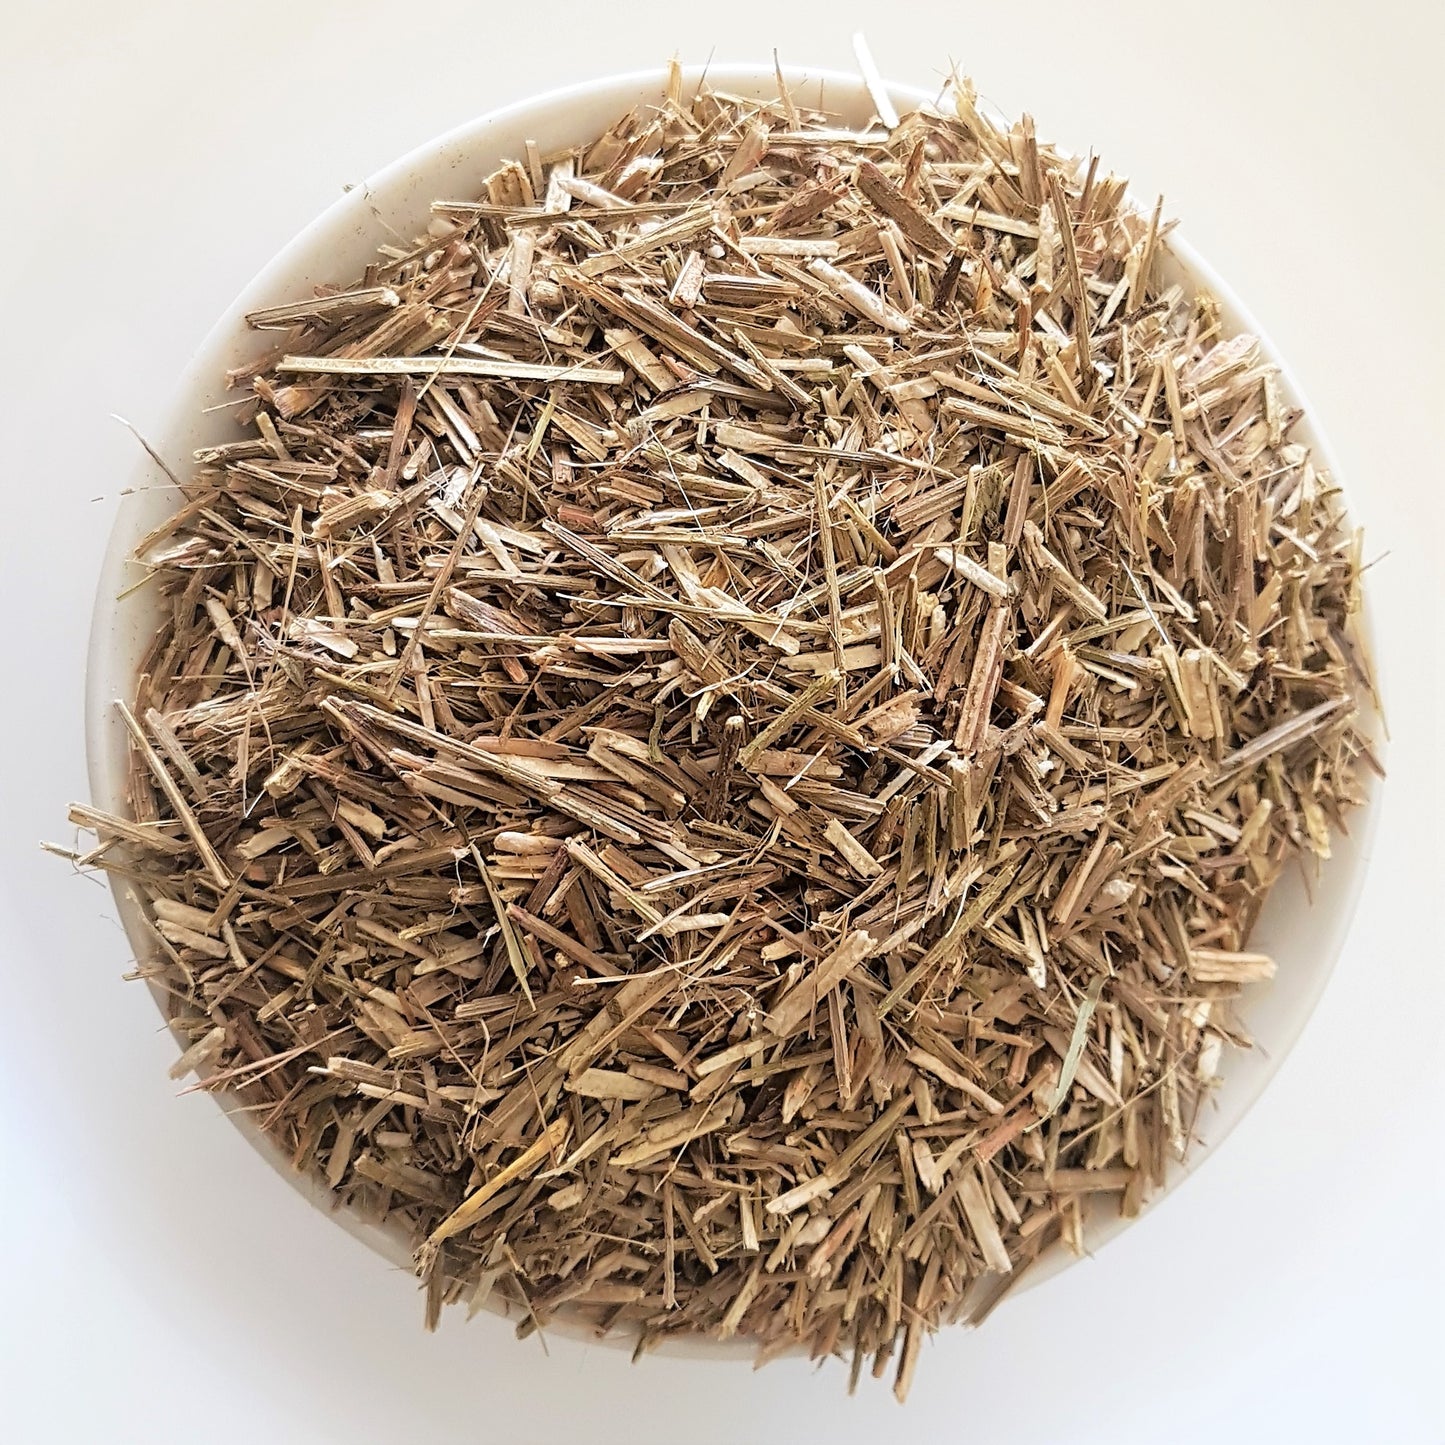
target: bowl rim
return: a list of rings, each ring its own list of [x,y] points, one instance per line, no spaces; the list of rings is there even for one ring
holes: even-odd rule
[[[645,105],[666,87],[669,67],[650,67],[599,76],[553,88],[483,112],[420,143],[343,191],[261,266],[204,334],[173,383],[159,415],[157,449],[134,463],[137,485],[153,486],[167,442],[196,421],[198,396],[217,379],[212,367],[228,341],[246,331],[245,312],[275,301],[300,259],[356,220],[359,202],[457,147],[488,147],[490,132],[522,124],[535,117],[617,95],[623,104]],[[1170,1160],[1164,1182],[1151,1196],[1144,1212],[1152,1213],[1226,1143],[1283,1065],[1317,1007],[1351,931],[1380,817],[1383,779],[1362,772],[1363,802],[1350,815],[1357,862],[1331,869],[1336,902],[1323,957],[1308,988],[1299,992],[1258,1079],[1231,1118],[1206,1140],[1195,1138],[1184,1160]],[[137,535],[122,503],[108,536],[91,611],[84,695],[87,776],[92,798],[114,806],[120,789],[107,760],[106,728],[116,693],[107,659],[112,649],[110,627]],[[1227,280],[1174,227],[1162,245],[1191,283],[1219,300],[1227,331],[1256,336],[1264,357],[1276,367],[1283,392],[1300,408],[1310,454],[1343,493],[1348,516],[1355,517],[1335,453],[1295,372]],[[295,1190],[388,1262],[411,1271],[411,1254],[400,1227],[372,1222],[338,1201],[317,1177],[294,1170],[280,1148],[221,1092],[211,1095],[223,1115]],[[814,84],[862,98],[868,84],[860,72],[804,65],[733,61],[680,67],[685,87],[766,89],[779,73],[791,89]],[[1387,742],[1379,722],[1385,688],[1367,592],[1363,588],[1359,629],[1374,686],[1373,706],[1368,698],[1374,756],[1383,764]],[[663,1337],[653,1352],[715,1359],[752,1355],[754,1342],[690,1335]],[[560,1313],[547,1325],[548,1334],[631,1349],[637,1334],[623,1329],[600,1336],[590,1323]],[[124,931],[138,958],[148,950],[138,902],[120,877],[108,879]],[[1083,1259],[1054,1244],[1021,1277],[1009,1296],[1032,1290]],[[951,78],[937,91],[884,79],[884,89],[900,110],[937,109],[954,85]],[[1097,1210],[1087,1229],[1088,1258],[1127,1229],[1133,1219],[1099,1219]],[[170,1022],[163,990],[154,982],[148,984],[169,1030]],[[1009,124],[997,109],[981,99],[978,108],[990,121]],[[1130,190],[1125,203],[1144,211]]]

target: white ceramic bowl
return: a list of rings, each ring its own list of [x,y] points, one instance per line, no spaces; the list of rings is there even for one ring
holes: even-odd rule
[[[169,418],[150,442],[179,474],[187,472],[193,450],[238,436],[228,410],[206,410],[228,400],[222,374],[262,353],[267,338],[246,328],[244,315],[263,305],[308,297],[317,284],[347,282],[359,274],[388,235],[411,236],[425,230],[434,198],[473,196],[500,160],[521,155],[529,138],[545,153],[590,139],[633,106],[661,101],[667,76],[661,69],[628,74],[555,91],[491,113],[416,149],[344,195],[261,270],[207,335],[179,383]],[[1249,1110],[1299,1035],[1325,987],[1353,916],[1379,808],[1377,786],[1335,849],[1312,901],[1298,872],[1289,873],[1275,889],[1252,940],[1279,962],[1275,981],[1250,989],[1240,1011],[1257,1047],[1225,1057],[1222,1079],[1186,1163],[1173,1168],[1164,1193],[1200,1164]],[[138,468],[134,490],[121,504],[99,582],[89,651],[86,707],[89,775],[94,803],[108,811],[126,813],[127,736],[114,711],[113,700],[130,697],[142,652],[159,626],[159,609],[149,588],[125,593],[141,574],[130,560],[134,543],[176,509],[176,493],[148,459]],[[1231,290],[1177,234],[1171,237],[1165,262],[1182,279],[1220,298],[1227,330],[1259,335],[1266,355],[1280,367],[1283,394],[1307,413],[1292,436],[1311,448],[1319,465],[1339,474],[1289,369]],[[409,1247],[403,1235],[336,1207],[322,1184],[295,1172],[247,1113],[226,1113],[263,1156],[309,1198],[392,1263],[409,1267]],[[874,111],[866,88],[855,74],[790,67],[784,77],[799,99],[862,126]],[[712,65],[705,78],[716,89],[759,99],[776,94],[772,65]],[[135,896],[118,879],[114,886],[118,910],[137,957],[149,947]],[[1128,1224],[1111,1211],[1095,1210],[1086,1235],[1091,1254]],[[1074,1261],[1058,1246],[1022,1278],[1019,1288],[1033,1288]],[[936,96],[907,86],[888,86],[900,111],[932,103]],[[747,1348],[742,1342],[676,1341],[671,1348],[711,1354]],[[689,92],[703,76],[696,68],[684,73]]]

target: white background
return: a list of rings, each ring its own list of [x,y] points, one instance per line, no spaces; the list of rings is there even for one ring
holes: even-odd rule
[[[1442,995],[1440,730],[1442,286],[1440,23],[1434,5],[1089,0],[1085,3],[549,3],[132,0],[37,4],[0,0],[0,700],[0,1438],[10,1441],[280,1442],[475,1441],[687,1442],[931,1440],[985,1442],[1442,1441],[1440,1388]],[[776,44],[788,61],[844,67],[862,25],[885,75],[927,85],[956,59],[1007,114],[1031,108],[1042,135],[1103,158],[1168,205],[1289,356],[1337,450],[1369,544],[1393,746],[1376,854],[1351,939],[1320,1010],[1261,1104],[1203,1170],[1095,1260],[1003,1308],[980,1333],[952,1332],[926,1349],[912,1400],[901,1413],[883,1387],[846,1400],[841,1370],[788,1361],[766,1369],[653,1358],[632,1371],[618,1352],[554,1341],[550,1359],[489,1317],[424,1336],[417,1291],[285,1187],[201,1095],[178,1100],[164,1070],[175,1051],[144,989],[119,981],[129,958],[106,892],[35,849],[39,837],[69,839],[63,805],[84,792],[81,685],[92,580],[135,446],[107,414],[155,423],[192,348],[250,275],[348,183],[467,117],[547,87],[667,60],[758,59]]]

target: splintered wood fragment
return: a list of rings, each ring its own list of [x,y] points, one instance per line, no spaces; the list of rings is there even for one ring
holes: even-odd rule
[[[647,1129],[640,1140],[617,1151],[610,1160],[611,1167],[627,1168],[650,1161],[681,1146],[685,1146],[725,1128],[731,1121],[733,1100],[725,1099],[719,1103],[692,1109],[671,1116]]]
[[[830,290],[852,310],[865,319],[894,332],[907,333],[912,325],[907,317],[861,282],[819,256],[807,262],[807,270]]]
[[[835,818],[828,823],[824,830],[824,837],[832,844],[848,867],[862,879],[876,878],[882,871],[882,866],[866,848]]]
[[[765,727],[738,753],[738,762],[748,768],[824,696],[833,691],[838,679],[837,672],[827,671],[822,673],[778,711]]]
[[[506,904],[507,917],[524,931],[531,934],[541,942],[558,950],[602,976],[616,977],[622,972],[616,964],[589,948],[569,933],[534,915],[514,904]]]
[[[340,376],[428,376],[459,375],[524,381],[577,382],[608,386],[620,386],[626,375],[618,369],[585,365],[545,365],[454,354],[395,357],[335,357],[288,355],[276,363],[277,371]]]
[[[840,253],[840,243],[831,237],[796,237],[769,235],[743,236],[739,246],[745,254],[756,256],[811,257],[834,258]]]
[[[864,35],[861,31],[855,33],[852,38],[854,54],[879,120],[890,131],[900,126],[900,118],[874,60]]]
[[[1222,758],[1215,768],[1217,776],[1225,776],[1257,765],[1276,753],[1291,747],[1315,734],[1326,720],[1350,704],[1350,699],[1337,697],[1321,703],[1269,729]]]
[[[399,292],[389,286],[374,286],[339,292],[293,303],[285,303],[253,310],[246,315],[247,324],[258,329],[287,329],[302,322],[332,322],[377,309],[393,309],[402,302]]]
[[[815,1199],[839,1187],[849,1176],[849,1172],[857,1161],[877,1151],[885,1140],[891,1137],[901,1118],[913,1108],[913,1100],[908,1094],[895,1099],[876,1116],[872,1123],[825,1169],[810,1179],[770,1200],[766,1206],[767,1214],[786,1215],[804,1207]]]
[[[969,1167],[960,1180],[958,1191],[959,1202],[988,1268],[1005,1274],[1013,1269],[1013,1263],[997,1225],[992,1207],[986,1199],[982,1185],[973,1170]]]
[[[145,726],[166,756],[175,766],[185,784],[200,803],[208,799],[209,789],[205,779],[189,755],[184,745],[164,718],[155,708],[149,708],[144,715]]]
[[[1004,640],[1010,618],[1006,605],[996,604],[990,609],[982,629],[954,735],[955,747],[966,756],[977,752],[982,745],[989,718],[989,714],[1002,677]]]
[[[622,1072],[592,1068],[587,1070],[566,1085],[569,1091],[585,1097],[600,1099],[643,1100],[650,1098],[656,1091],[656,1085]]]
[[[937,225],[890,181],[872,160],[864,160],[859,165],[857,179],[859,188],[882,213],[896,222],[909,240],[926,251],[936,254],[950,249],[950,241]]]
[[[808,974],[775,1002],[767,1018],[767,1027],[780,1038],[787,1038],[800,1029],[827,993],[841,982],[872,953],[876,943],[873,936],[861,930],[850,935],[826,957],[817,963]]]
[[[677,385],[678,378],[666,368],[648,348],[636,331],[620,328],[606,328],[603,334],[608,345],[657,391],[669,391]]]
[[[189,844],[162,829],[169,825],[153,822],[141,824],[79,803],[71,804],[68,810],[68,818],[75,826],[118,839],[141,849],[172,855],[184,855],[193,844]]]
[[[718,343],[671,311],[638,294],[619,291],[579,276],[566,277],[566,285],[629,325],[676,351],[692,365],[710,374],[726,369],[732,371],[744,381],[765,390],[771,388],[767,377],[745,359]]]
[[[362,492],[324,509],[312,527],[315,536],[326,538],[343,536],[390,514],[401,503],[398,494],[381,489]]]
[[[1102,622],[1108,615],[1107,605],[1081,581],[1073,575],[1065,564],[1045,544],[1042,533],[1036,523],[1029,521],[1024,523],[1023,534],[1028,550],[1036,565],[1050,573],[1056,585],[1089,617]]]
[[[564,1145],[571,1129],[570,1120],[559,1117],[546,1126],[538,1138],[506,1165],[500,1168],[439,1223],[427,1237],[427,1244],[436,1246],[470,1228],[491,1198],[515,1179],[525,1177],[533,1171],[541,1161]]]
[[[934,555],[947,566],[978,588],[999,599],[1007,599],[1012,593],[1007,581],[994,575],[986,568],[965,555],[960,548],[951,546],[934,548]]]
[[[412,664],[426,627],[453,575],[463,553],[471,542],[473,531],[483,503],[483,492],[475,489],[456,537],[432,581],[420,614],[389,678],[388,691],[393,691]]]
[[[155,625],[120,717],[129,757],[114,799],[70,814],[95,840],[52,850],[136,898],[140,975],[162,993],[196,1087],[227,1095],[338,1208],[408,1236],[431,1326],[447,1301],[502,1299],[532,1332],[556,1323],[653,1342],[693,1335],[747,1339],[761,1355],[848,1353],[907,1394],[933,1329],[982,1317],[1047,1249],[1090,1245],[1089,1203],[1134,1215],[1182,1156],[1275,965],[1250,933],[1276,880],[1298,868],[1329,889],[1331,845],[1375,771],[1369,665],[1358,636],[1363,552],[1336,485],[1294,433],[1300,410],[1257,342],[1173,263],[1163,208],[1135,213],[1121,180],[987,115],[959,75],[933,108],[898,116],[864,46],[859,60],[880,124],[846,125],[815,86],[732,96],[671,67],[657,97],[550,150],[529,141],[466,194],[434,201],[421,236],[382,235],[371,263],[312,297],[278,296],[248,318],[277,344],[229,372],[235,430],[180,475],[142,442],[178,495],[137,551]]]
[[[983,1107],[989,1114],[1003,1114],[1005,1106],[999,1102],[957,1070],[923,1048],[915,1047],[905,1055],[907,1061],[935,1076],[950,1087],[956,1089]]]
[[[169,1078],[182,1079],[186,1074],[199,1070],[221,1054],[228,1033],[224,1027],[218,1025],[207,1032],[188,1047],[169,1068]]]
[[[980,1141],[973,1153],[981,1163],[986,1163],[1026,1132],[1038,1121],[1038,1116],[1030,1109],[1026,1108],[1017,1111],[1004,1118]]]
[[[1269,980],[1275,976],[1276,966],[1273,958],[1266,954],[1223,950],[1191,946],[1189,950],[1189,972],[1197,981],[1204,982],[1255,983]]]
[[[509,964],[525,999],[529,1006],[535,1006],[527,975],[528,971],[528,961],[513,930],[511,919],[488,869],[474,847],[474,856],[505,947]]]
[[[1059,229],[1072,296],[1074,313],[1074,337],[1077,350],[1078,370],[1083,388],[1089,390],[1092,384],[1092,359],[1090,343],[1090,301],[1087,287],[1078,256],[1070,205],[1064,191],[1061,177],[1055,171],[1050,177],[1050,192]]]
[[[1096,1169],[1080,1168],[1056,1169],[1050,1172],[1026,1171],[1019,1178],[1019,1188],[1025,1193],[1058,1194],[1077,1194],[1117,1192],[1127,1189],[1135,1178],[1135,1171],[1129,1168],[1117,1167]]]
[[[115,706],[132,738],[134,748],[156,779],[180,822],[193,841],[199,859],[210,876],[222,889],[229,888],[232,880],[231,874],[219,857],[186,800],[158,754],[148,741],[143,730],[126,703],[117,700]]]

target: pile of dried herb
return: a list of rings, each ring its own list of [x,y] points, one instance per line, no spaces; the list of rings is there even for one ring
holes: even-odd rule
[[[137,884],[155,933],[144,973],[169,991],[189,1068],[249,1109],[299,1169],[323,1176],[341,1202],[410,1233],[433,1319],[443,1301],[505,1296],[533,1331],[567,1310],[642,1340],[690,1331],[869,1359],[907,1389],[923,1335],[944,1320],[981,1317],[1048,1243],[1079,1245],[1087,1200],[1132,1214],[1186,1145],[1225,1046],[1244,1042],[1232,1002],[1274,968],[1247,940],[1271,883],[1300,855],[1323,857],[1370,759],[1356,711],[1369,686],[1354,630],[1360,563],[1333,486],[1289,436],[1294,416],[1253,338],[1223,334],[1215,301],[1159,280],[1163,227],[1126,207],[1123,183],[1039,145],[1029,120],[1002,134],[958,85],[955,112],[845,132],[787,96],[764,105],[674,84],[665,104],[628,115],[592,144],[503,166],[479,199],[443,200],[415,246],[386,246],[356,284],[253,314],[276,348],[235,376],[247,437],[201,454],[178,513],[140,547],[166,611],[126,720],[135,740],[132,817],[74,811],[103,841],[88,857]]]

